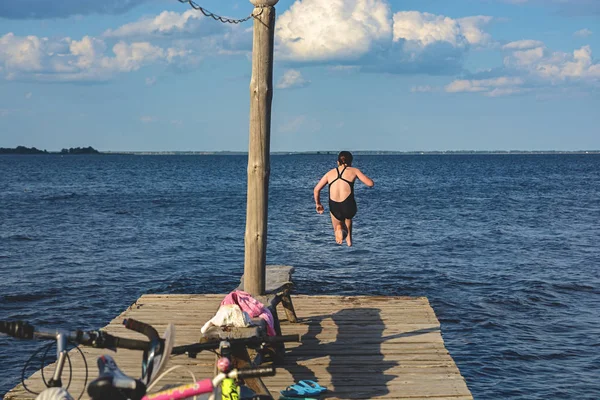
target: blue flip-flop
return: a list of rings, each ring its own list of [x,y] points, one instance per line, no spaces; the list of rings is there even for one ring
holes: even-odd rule
[[[326,388],[321,386],[317,383],[313,381],[309,380],[301,380],[296,384],[288,386],[286,389],[280,392],[282,396],[287,397],[299,397],[309,395],[315,396],[320,394],[327,390]]]
[[[317,382],[310,380],[302,380],[297,383],[312,391],[311,395],[312,394],[320,394],[328,390],[326,389],[328,388],[319,385]]]
[[[306,390],[306,387],[296,384],[288,386],[285,390],[280,391],[281,395],[285,397],[297,397],[295,398],[303,397],[309,394],[309,391]]]
[[[291,397],[281,396],[280,395],[279,400],[320,400],[316,398],[306,397]]]

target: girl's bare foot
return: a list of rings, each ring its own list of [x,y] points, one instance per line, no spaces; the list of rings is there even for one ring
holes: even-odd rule
[[[352,221],[353,220],[349,219],[344,221],[343,229],[346,234],[345,237],[347,245],[347,246],[351,247],[352,245]]]
[[[343,232],[341,228],[341,227],[337,228],[336,228],[334,232],[335,236],[336,243],[338,244],[342,244],[343,242]]]

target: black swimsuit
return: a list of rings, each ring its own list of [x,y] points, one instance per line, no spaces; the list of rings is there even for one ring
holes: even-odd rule
[[[341,176],[347,167],[345,166],[341,172],[336,168],[338,173],[338,177],[328,184],[331,193],[331,185],[339,179],[347,182],[350,186],[351,192],[346,199],[341,202],[333,201],[329,196],[329,207],[330,211],[334,217],[340,221],[344,221],[346,219],[352,219],[355,215],[357,211],[357,207],[354,196],[354,182],[346,180]]]

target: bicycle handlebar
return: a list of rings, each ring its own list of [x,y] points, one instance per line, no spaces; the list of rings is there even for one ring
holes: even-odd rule
[[[240,369],[234,370],[229,373],[228,377],[236,379],[244,379],[258,377],[274,376],[276,373],[275,367],[256,367],[258,368]]]
[[[217,339],[206,342],[173,347],[172,354],[176,355],[185,354],[196,354],[204,350],[213,350],[218,349],[221,342],[225,341],[229,342],[231,346],[242,345],[255,346],[259,346],[264,343],[300,342],[300,335],[296,334],[290,335],[257,337],[238,339]]]
[[[124,320],[123,323],[127,329],[133,330],[139,333],[143,334],[151,340],[158,340],[161,338],[155,328],[150,325],[140,321],[129,318]]]
[[[37,328],[27,322],[21,321],[0,321],[0,332],[19,339],[32,339],[36,338],[49,339],[56,339],[57,333],[64,333],[69,340],[78,344],[99,348],[114,349],[119,348],[144,351],[149,349],[150,343],[147,341],[117,337],[101,330],[96,330],[84,331],[80,330],[63,332],[56,329]],[[138,330],[133,328],[130,329]],[[145,325],[147,324],[139,323]]]
[[[5,321],[0,321],[0,332],[11,336],[16,338],[25,339],[32,339],[34,334],[34,327],[31,325],[23,321],[11,321],[13,322]]]

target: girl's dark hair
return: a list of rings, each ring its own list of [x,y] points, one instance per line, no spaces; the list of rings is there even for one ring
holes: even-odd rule
[[[353,159],[353,158],[352,154],[348,151],[341,151],[338,155],[338,162],[342,165],[344,165],[351,166]]]

